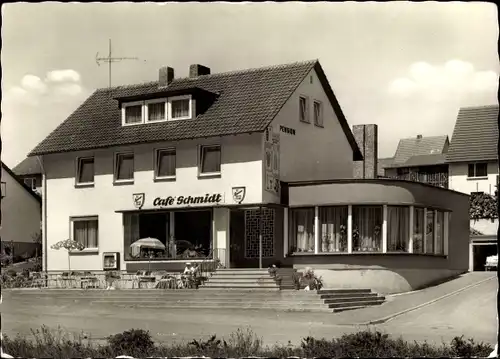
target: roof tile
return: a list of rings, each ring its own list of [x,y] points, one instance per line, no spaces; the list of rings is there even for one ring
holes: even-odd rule
[[[449,149],[446,158],[447,163],[448,162],[498,161],[498,144],[499,136],[498,127],[499,105],[493,105],[491,106],[471,107],[461,108],[458,115]]]

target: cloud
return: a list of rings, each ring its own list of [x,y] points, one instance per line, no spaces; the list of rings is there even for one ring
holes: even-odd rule
[[[64,70],[54,70],[47,73],[47,77],[46,77],[48,82],[80,82],[80,78],[81,78],[79,73],[71,69],[66,69]]]
[[[407,76],[398,78],[394,80],[389,84],[388,91],[393,96],[405,98],[419,98],[436,102],[450,101],[459,103],[461,105],[469,105],[480,97],[484,97],[486,102],[495,100],[492,95],[496,97],[496,93],[498,88],[498,74],[494,71],[477,71],[472,64],[461,60],[451,60],[442,65],[434,65],[424,62],[416,62],[409,67]]]
[[[21,86],[25,89],[29,91],[35,91],[40,93],[44,93],[47,92],[47,85],[37,76],[28,74],[24,76],[21,80]]]
[[[54,103],[71,102],[75,100],[79,101],[86,92],[84,88],[81,84],[81,76],[77,71],[70,69],[54,70],[47,73],[44,80],[35,75],[29,74],[25,75],[20,81],[19,85],[12,87],[6,91],[4,99],[4,105],[8,107],[22,105],[36,106],[54,104]]]

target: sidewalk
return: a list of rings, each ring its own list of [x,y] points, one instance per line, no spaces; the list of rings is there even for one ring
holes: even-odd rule
[[[346,325],[368,325],[375,321],[382,319],[424,304],[464,288],[481,282],[487,280],[496,280],[496,272],[471,272],[463,275],[458,278],[436,286],[413,292],[396,295],[386,295],[387,302],[380,306],[361,309],[353,311],[348,311],[334,314],[332,318],[335,324]]]

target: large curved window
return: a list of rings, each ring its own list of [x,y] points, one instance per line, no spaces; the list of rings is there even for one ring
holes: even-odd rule
[[[352,247],[354,252],[382,252],[382,233],[383,211],[383,206],[353,206],[352,211]]]
[[[299,209],[293,209],[290,211],[289,228],[289,234],[291,239],[290,250],[292,253],[297,252],[315,253],[314,219],[315,217],[315,212],[314,208],[301,208]]]
[[[409,238],[410,234],[409,223],[409,213],[410,215],[409,207],[401,206],[387,206],[387,252],[409,252]]]
[[[427,213],[426,222],[425,251],[426,254],[433,254],[434,252],[434,232],[435,230],[434,211],[428,208]]]
[[[348,248],[347,228],[348,210],[348,206],[341,206],[337,207],[320,207],[319,209],[320,245],[319,252],[325,253],[340,252],[347,252]]]
[[[424,229],[424,224],[425,220],[424,218],[425,212],[424,208],[414,208],[414,217],[413,240],[413,253],[423,253]]]

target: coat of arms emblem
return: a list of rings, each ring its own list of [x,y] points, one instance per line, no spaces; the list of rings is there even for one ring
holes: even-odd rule
[[[232,193],[234,201],[239,204],[244,200],[246,193],[246,187],[233,187],[232,189]]]
[[[137,209],[141,209],[143,207],[145,199],[145,194],[143,193],[139,193],[137,194],[133,194],[133,199],[134,205]]]

